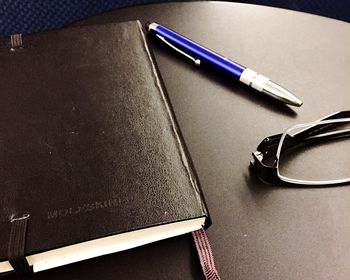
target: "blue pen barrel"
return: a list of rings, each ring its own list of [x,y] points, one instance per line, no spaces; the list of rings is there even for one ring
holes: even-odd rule
[[[223,76],[227,77],[236,79],[252,88],[284,103],[295,106],[301,106],[303,102],[286,89],[270,80],[270,79],[256,72],[222,56],[215,52],[202,46],[195,42],[185,37],[162,25],[153,22],[146,25],[146,29],[157,36],[165,43],[175,50],[193,61],[197,65],[209,66],[210,68],[214,68],[221,72],[220,74],[220,78]]]
[[[163,37],[170,43],[181,50],[187,54],[192,56],[196,59],[200,59],[201,63],[208,64],[213,67],[223,71],[230,74],[234,77],[238,79],[246,68],[206,48],[179,34],[163,26],[159,25],[156,28],[156,33]]]

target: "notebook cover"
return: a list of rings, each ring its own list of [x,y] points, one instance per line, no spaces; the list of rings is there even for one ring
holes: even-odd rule
[[[11,52],[9,40],[0,40],[0,126],[0,179],[0,262],[8,259],[8,243],[11,227],[10,218],[30,213],[26,236],[25,253],[29,255],[97,238],[173,222],[208,216],[195,171],[184,143],[155,64],[147,46],[140,23],[132,22],[85,26],[27,36],[23,37],[23,47]]]

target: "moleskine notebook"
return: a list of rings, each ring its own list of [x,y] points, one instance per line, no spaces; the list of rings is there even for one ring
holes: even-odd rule
[[[139,22],[122,23],[86,26],[26,36],[17,35],[0,40],[0,176],[1,180],[0,193],[0,273],[30,269],[35,272],[127,249],[200,229],[209,225],[208,213],[201,194],[197,178],[154,62],[150,53]]]

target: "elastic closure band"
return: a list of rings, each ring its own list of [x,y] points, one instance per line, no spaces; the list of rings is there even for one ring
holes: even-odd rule
[[[26,235],[27,227],[29,220],[29,214],[26,214],[21,217],[17,218],[10,219],[11,225],[11,229],[9,241],[8,246],[8,259],[14,270],[16,274],[26,274],[32,272],[32,268],[29,265],[25,257],[25,251]]]

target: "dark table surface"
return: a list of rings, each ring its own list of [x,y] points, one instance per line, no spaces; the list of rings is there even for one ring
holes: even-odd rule
[[[248,170],[251,153],[264,137],[279,133],[291,125],[315,120],[333,112],[350,108],[350,24],[343,22],[286,10],[251,5],[214,2],[195,2],[150,5],[123,9],[91,18],[77,24],[87,24],[140,19],[142,23],[154,21],[164,24],[238,62],[264,74],[288,88],[305,102],[301,108],[289,107],[262,96],[240,84],[225,80],[213,74],[197,69],[186,61],[173,55],[153,41],[151,44],[180,126],[196,167],[213,223],[208,232],[216,260],[217,267],[223,279],[338,279],[350,279],[350,189],[346,186],[331,188],[294,188],[263,184]],[[185,235],[127,251],[98,258],[37,274],[34,279],[202,279],[200,267],[190,235]]]

